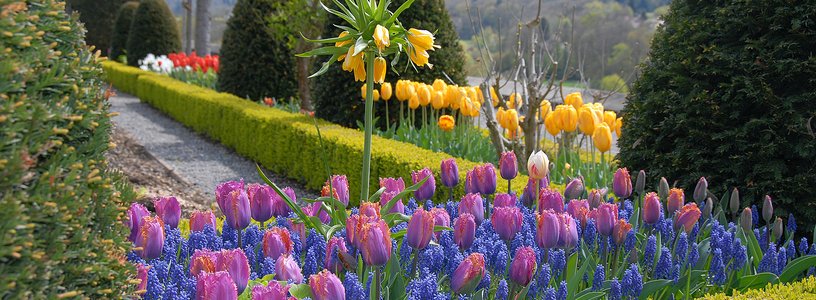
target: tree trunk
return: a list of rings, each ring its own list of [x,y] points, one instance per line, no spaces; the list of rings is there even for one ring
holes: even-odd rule
[[[210,25],[211,23],[210,8],[212,0],[197,0],[196,5],[195,46],[195,49],[198,54],[203,56],[211,53],[210,52],[209,44],[210,42]]]
[[[191,54],[192,48],[192,12],[193,6],[192,0],[186,0],[183,4],[185,11],[185,26],[184,24],[185,29],[184,50],[187,55]]]
[[[300,106],[301,110],[308,111],[313,111],[312,105],[310,85],[309,71],[309,67],[311,64],[311,58],[297,57],[296,60],[297,66],[298,88],[298,92],[300,99]]]

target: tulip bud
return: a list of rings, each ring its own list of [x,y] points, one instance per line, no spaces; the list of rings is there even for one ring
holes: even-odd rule
[[[165,239],[164,222],[158,217],[147,216],[142,218],[142,223],[135,241],[134,246],[142,248],[136,251],[145,260],[157,258],[161,256]]]
[[[477,166],[474,170],[474,174],[476,179],[476,183],[480,193],[486,195],[494,194],[496,190],[497,184],[497,179],[494,166],[490,162],[481,166]]]
[[[459,246],[460,250],[466,250],[470,248],[473,244],[475,237],[476,226],[475,219],[473,215],[469,213],[460,214],[454,222],[454,242]]]
[[[291,255],[287,253],[280,256],[275,262],[275,280],[287,281],[291,280],[295,283],[302,283],[304,278],[303,277],[301,269],[296,261],[292,257]]]
[[[436,185],[435,180],[433,174],[430,169],[427,167],[419,171],[415,171],[411,173],[413,183],[415,184],[419,183],[422,179],[427,178],[427,179],[419,188],[415,193],[416,201],[423,201],[428,200],[432,198],[435,192]]]
[[[621,199],[625,199],[630,197],[632,193],[632,184],[630,176],[628,170],[625,168],[619,168],[614,175],[613,182],[612,184],[615,195]]]
[[[675,227],[682,227],[686,233],[690,233],[694,226],[697,222],[701,216],[701,212],[696,204],[697,203],[690,203],[683,206],[675,215]]]
[[[670,188],[668,183],[664,176],[660,178],[658,189],[658,195],[659,195],[661,199],[667,199],[668,197]]]
[[[475,167],[473,170],[467,171],[466,175],[465,186],[465,193],[468,194],[470,193],[479,194],[479,190],[475,174]]]
[[[557,213],[552,210],[546,210],[536,214],[536,241],[539,247],[546,249],[553,248],[557,246],[561,229],[560,228],[561,223]]]
[[[527,166],[529,176],[535,179],[543,179],[548,175],[549,171],[549,160],[547,156],[544,152],[540,151],[533,151],[528,159]]]
[[[262,249],[265,257],[268,257],[273,259],[277,259],[284,254],[291,254],[293,251],[293,244],[290,233],[286,228],[279,227],[275,227],[266,231],[263,237]]]
[[[451,290],[457,294],[469,294],[473,292],[481,281],[486,273],[484,257],[482,253],[472,253],[460,263],[451,276]]]
[[[417,250],[421,250],[428,246],[434,232],[434,216],[428,211],[421,208],[415,210],[412,216],[409,220],[405,239],[409,246]]]
[[[637,177],[635,187],[636,192],[637,191],[638,195],[643,195],[645,188],[646,174],[644,170],[640,170]]]
[[[594,209],[598,207],[603,201],[603,197],[600,190],[596,189],[593,189],[588,192],[588,201],[591,208]]]
[[[472,193],[464,195],[458,207],[458,211],[459,215],[463,214],[468,213],[474,216],[476,224],[480,226],[484,218],[484,209],[483,200],[479,194]]]
[[[491,216],[491,222],[496,232],[498,233],[499,237],[506,241],[511,241],[521,229],[523,222],[523,216],[518,207],[512,206],[514,207],[495,207]]]
[[[169,197],[161,197],[154,201],[154,206],[156,210],[156,214],[161,218],[164,223],[168,225],[172,228],[177,228],[181,215],[181,211],[179,203],[175,197],[171,196]]]
[[[345,288],[338,277],[327,270],[323,270],[316,274],[312,275],[309,279],[309,285],[315,300],[345,300]]]
[[[575,178],[567,184],[564,193],[565,198],[568,200],[576,199],[580,199],[584,192],[584,184],[581,178]]]
[[[670,190],[667,202],[667,207],[669,215],[671,216],[685,204],[684,199],[684,193],[682,189],[674,188]]]
[[[618,217],[618,212],[617,205],[609,203],[602,203],[598,208],[594,210],[589,213],[589,217],[595,221],[596,227],[599,233],[604,236],[609,236],[612,234],[614,226],[617,221]]]
[[[441,170],[440,175],[443,185],[450,188],[454,187],[458,185],[459,179],[459,172],[457,164],[455,158],[451,158],[441,161]]]
[[[196,278],[196,299],[213,299],[236,300],[238,296],[237,288],[229,273],[224,271],[212,273],[205,273]]]
[[[260,284],[253,286],[251,295],[251,299],[258,299],[281,300],[287,300],[289,296],[289,285],[285,286],[281,285],[278,281],[270,280],[267,285]]]
[[[386,101],[390,100],[390,99],[392,95],[392,87],[390,83],[389,82],[385,82],[381,84],[380,91],[380,95],[383,100]]]
[[[383,83],[385,78],[386,72],[386,63],[385,59],[381,57],[377,57],[374,61],[374,82],[377,83]]]
[[[507,151],[502,153],[499,163],[501,177],[506,180],[510,180],[515,178],[518,173],[518,164],[515,153],[511,151]]]
[[[651,193],[647,193],[644,199],[643,210],[643,221],[647,224],[654,225],[659,221],[662,214],[662,206],[659,198],[657,194],[653,192],[649,192]]]
[[[557,245],[560,249],[570,250],[577,246],[578,242],[578,238],[577,225],[574,219],[569,215],[565,213],[562,213],[558,215],[560,223],[559,226],[559,239]]]
[[[729,202],[731,212],[735,215],[736,214],[738,210],[740,205],[739,192],[737,188],[734,188],[730,196],[730,204]]]
[[[130,229],[130,234],[128,240],[135,242],[138,235],[141,229],[142,219],[145,217],[150,216],[150,212],[142,204],[136,203],[132,203],[128,211],[128,220],[126,224]]]
[[[706,198],[706,200],[703,208],[702,215],[703,219],[706,220],[710,218],[712,214],[713,206],[713,200],[710,198]]]
[[[247,286],[250,274],[250,269],[247,258],[243,250],[239,249],[233,249],[231,250],[223,250],[220,252],[220,256],[217,263],[216,269],[220,271],[227,271],[235,284],[238,292],[241,293]]]
[[[250,203],[251,216],[255,220],[262,223],[268,221],[272,216],[272,203],[273,205],[272,195],[276,192],[270,187],[265,185],[255,184],[250,184],[247,188],[247,193]]]
[[[751,208],[746,207],[741,214],[739,222],[744,232],[748,233],[752,232],[753,223],[752,220],[752,212]]]
[[[706,197],[707,193],[708,183],[705,177],[701,177],[698,181],[698,182],[695,188],[693,196],[694,200],[699,203],[703,201]]]
[[[392,246],[389,228],[383,219],[379,219],[362,225],[359,242],[364,262],[369,266],[381,266],[389,261],[392,251]]]
[[[557,191],[553,189],[547,188],[542,188],[539,193],[539,211],[550,209],[558,213],[564,212],[564,200],[561,194]]]
[[[510,280],[521,286],[527,286],[532,280],[537,267],[536,260],[536,255],[533,249],[528,246],[518,248],[516,252],[510,267],[509,274]]]
[[[632,228],[632,225],[627,222],[627,221],[623,219],[619,219],[615,224],[613,231],[613,238],[614,242],[618,247],[622,246],[629,232]]]
[[[764,199],[762,211],[762,215],[764,220],[766,220],[766,222],[770,224],[773,217],[773,206],[771,197],[767,194]]]
[[[777,217],[776,220],[773,225],[773,231],[774,241],[772,242],[776,242],[778,239],[782,238],[783,232],[783,222],[781,218],[782,217]]]
[[[516,205],[516,199],[515,195],[511,194],[508,194],[500,193],[495,196],[494,201],[494,206],[497,207],[515,207]]]

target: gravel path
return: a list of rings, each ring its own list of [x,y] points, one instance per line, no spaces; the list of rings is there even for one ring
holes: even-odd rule
[[[119,92],[118,95],[110,98],[111,111],[120,113],[112,119],[116,127],[126,132],[138,143],[181,178],[209,197],[214,202],[214,189],[220,182],[243,179],[248,183],[262,182],[256,171],[255,163],[241,156],[217,142],[198,134],[133,96]],[[269,179],[282,187],[290,186],[299,197],[316,198],[316,193],[307,189],[297,182],[264,170]]]

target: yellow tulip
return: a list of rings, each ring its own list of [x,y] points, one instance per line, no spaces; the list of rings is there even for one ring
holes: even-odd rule
[[[407,100],[407,97],[405,97],[405,85],[403,80],[398,80],[396,83],[394,90],[394,93],[398,101],[403,101]]]
[[[560,128],[559,128],[556,120],[555,113],[551,113],[551,114],[546,115],[544,123],[545,123],[545,127],[548,132],[552,135],[554,136],[558,134],[560,132]]]
[[[509,97],[507,104],[508,108],[513,109],[517,107],[518,102],[522,101],[521,100],[521,96],[517,93],[512,93]]]
[[[376,89],[374,89],[372,95],[373,93],[373,97],[372,97],[374,101],[375,102],[379,101],[380,97],[380,94],[378,90]]]
[[[419,101],[421,106],[426,106],[430,104],[431,100],[431,95],[429,86],[425,84],[421,84],[417,90],[417,93],[419,97]]]
[[[363,84],[360,89],[361,89],[361,95],[362,99],[366,100],[366,84]]]
[[[433,94],[431,103],[433,108],[437,110],[441,109],[445,107],[444,95],[440,92],[436,90]]]
[[[441,115],[438,121],[438,126],[444,131],[448,132],[452,130],[454,128],[455,124],[455,120],[452,116],[448,115]]]
[[[409,108],[411,109],[415,109],[419,107],[419,98],[415,92],[414,94],[412,94],[408,101],[409,103]]]
[[[385,78],[387,68],[385,59],[381,57],[377,57],[374,61],[374,82],[377,83],[383,83]]]
[[[576,92],[568,94],[564,100],[564,104],[573,106],[573,108],[577,109],[583,106],[583,102],[581,93],[579,92]]]
[[[497,107],[500,99],[493,86],[490,86],[490,89],[491,99],[493,107]]]
[[[595,131],[592,137],[595,147],[601,152],[607,152],[611,148],[612,138],[611,134],[610,129],[606,123],[602,123],[596,127]]]
[[[442,92],[444,93],[446,91],[447,85],[444,81],[440,79],[436,79],[433,83],[433,90],[438,92]]]
[[[477,92],[478,102],[480,105],[481,106],[484,102],[485,100],[482,89],[478,86],[474,86],[476,87],[473,87],[476,91]]]
[[[567,132],[571,132],[576,130],[578,121],[577,110],[573,106],[569,105],[559,105],[561,111],[556,115],[558,118],[559,128]]]
[[[552,110],[551,104],[550,101],[546,100],[542,100],[541,105],[540,103],[539,113],[541,120],[546,120],[546,116],[549,115]]]
[[[476,102],[478,102],[478,93],[476,92],[476,88],[472,87],[468,87],[467,89],[466,87],[467,95],[471,101]]]
[[[604,113],[602,105],[600,107],[593,105],[585,105],[592,109],[593,112],[598,122],[604,122]]]
[[[503,127],[511,131],[515,131],[519,126],[519,119],[518,112],[514,109],[510,109],[505,112],[504,119],[504,125]]]
[[[410,102],[410,98],[416,95],[416,90],[414,86],[414,85],[409,82],[406,82],[405,85],[405,96]]]
[[[342,47],[351,43],[353,41],[350,39],[347,40],[338,42],[335,42],[335,47]],[[348,31],[344,31],[339,34],[338,38],[343,38],[349,34],[349,32]]]
[[[503,107],[499,107],[495,115],[497,123],[498,122],[503,128],[504,117],[506,112]]]
[[[427,64],[431,67],[433,67],[429,64],[428,63],[429,55],[426,50],[416,49],[411,50],[409,49],[408,51],[409,57],[414,64],[421,67]]]
[[[386,82],[381,85],[380,92],[382,99],[386,101],[390,100],[390,99],[392,95],[392,87],[390,83]]]
[[[613,111],[605,111],[604,113],[604,117],[603,119],[606,124],[612,129],[616,128],[617,114]]]
[[[596,125],[597,125],[598,121],[593,112],[592,109],[586,106],[582,106],[578,111],[578,125],[581,132],[586,135],[591,135],[594,133]]]
[[[434,46],[434,41],[435,37],[432,33],[426,30],[421,30],[413,28],[409,28],[407,36],[409,42],[414,48],[425,51],[429,50],[433,50]]]
[[[390,38],[388,29],[383,26],[378,24],[375,28],[373,36],[375,43],[379,51],[383,51],[387,47],[390,45]]]
[[[462,101],[462,102],[460,106],[460,111],[462,115],[467,116],[471,116],[472,112],[471,112],[473,107],[472,102],[468,97],[465,97]]]
[[[602,103],[598,102],[593,102],[591,104],[595,110],[602,111],[604,111],[604,107]]]
[[[622,121],[622,117],[618,117],[620,118],[617,118],[615,127],[614,131],[615,129],[616,136],[620,137],[621,135]]]
[[[474,109],[472,117],[476,117],[480,115],[480,111],[482,106],[481,103],[478,102],[474,102],[473,105],[473,109]]]

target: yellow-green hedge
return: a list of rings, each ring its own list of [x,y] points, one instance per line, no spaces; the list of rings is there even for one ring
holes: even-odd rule
[[[764,289],[754,289],[743,293],[737,292],[730,296],[722,293],[705,296],[703,299],[715,300],[736,299],[816,299],[816,277],[810,276],[801,281],[784,284],[768,284]]]
[[[246,157],[260,163],[270,170],[301,182],[311,189],[319,190],[327,177],[320,151],[325,151],[333,173],[348,175],[352,203],[356,205],[360,189],[360,172],[363,148],[363,133],[358,131],[320,120],[319,124],[325,149],[320,149],[317,131],[312,118],[264,106],[226,93],[222,93],[188,84],[160,75],[147,72],[115,62],[108,61],[103,64],[109,82],[123,91],[133,93],[141,99],[189,127],[218,141]],[[428,166],[434,171],[438,184],[435,200],[439,202],[447,199],[448,193],[439,179],[440,161],[452,156],[420,148],[415,145],[374,136],[372,142],[371,183],[373,193],[378,185],[378,177],[403,177],[410,184],[410,172]],[[472,169],[477,163],[457,158],[460,174],[460,183],[455,192],[461,196],[466,171]],[[520,175],[513,182],[513,190],[520,192],[526,184],[528,177]],[[506,182],[499,177],[498,191],[506,190]]]

